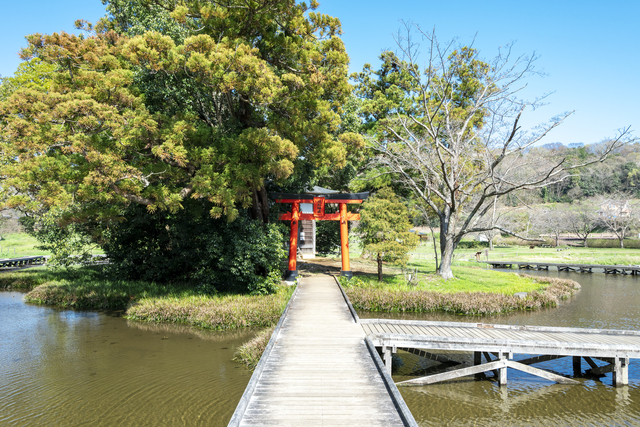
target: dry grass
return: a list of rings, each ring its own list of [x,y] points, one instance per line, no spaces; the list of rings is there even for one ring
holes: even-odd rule
[[[253,371],[256,367],[276,327],[268,328],[261,331],[253,338],[238,348],[234,356],[233,360],[243,364]]]
[[[294,289],[284,286],[279,289],[275,294],[265,296],[239,295],[213,296],[168,297],[164,298],[144,298],[127,310],[127,317],[131,319],[154,322],[166,322],[187,324],[208,329],[220,330],[247,327],[264,327],[276,324],[280,317]]]

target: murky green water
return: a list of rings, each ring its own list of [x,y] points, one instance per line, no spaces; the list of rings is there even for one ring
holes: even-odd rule
[[[252,331],[225,333],[134,323],[117,316],[94,312],[80,312],[31,306],[22,302],[23,293],[0,292],[0,426],[226,426],[250,378],[250,372],[240,365],[231,361],[235,348],[251,337]]]
[[[449,425],[462,426],[640,426],[640,359],[631,359],[628,387],[613,388],[611,374],[598,378],[579,377],[580,385],[575,386],[559,385],[509,368],[507,387],[500,388],[494,380],[475,381],[472,377],[423,387],[400,388],[402,395],[420,425],[429,426]],[[513,315],[482,317],[482,322],[489,323],[640,330],[640,279],[635,277],[591,274],[544,272],[531,272],[535,274],[568,277],[581,283],[582,291],[558,308]],[[414,377],[410,375],[420,369],[436,369],[436,364],[399,351],[399,367],[394,373],[394,380],[399,381]],[[571,357],[534,365],[573,378]],[[397,318],[451,321],[474,321],[478,319],[439,314],[435,315],[419,315],[391,316]],[[461,361],[470,359],[471,355],[459,353],[453,357]],[[381,317],[376,313],[367,317]]]
[[[44,308],[23,303],[21,293],[0,292],[0,426],[225,426],[230,418],[250,377],[249,371],[231,361],[234,350],[252,335],[251,331],[224,333],[129,322],[115,315]],[[513,425],[526,426],[618,426],[640,426],[640,360],[631,360],[628,387],[611,387],[611,374],[598,378],[579,378],[580,386],[563,386],[509,369],[508,387],[499,388],[494,380],[475,381],[471,378],[422,387],[401,388],[402,394],[420,425],[501,426]],[[592,274],[532,272],[573,278],[584,286],[575,297],[558,308],[522,314],[480,318],[483,322],[640,330],[640,278]],[[435,368],[434,364],[405,353],[397,361],[400,365],[393,376],[397,381],[412,378],[410,374]],[[537,365],[567,376],[573,376],[571,359],[562,359]],[[474,321],[479,318],[441,315],[390,316],[427,320]],[[465,360],[471,355],[458,353],[455,358]],[[378,312],[369,317],[382,317]]]

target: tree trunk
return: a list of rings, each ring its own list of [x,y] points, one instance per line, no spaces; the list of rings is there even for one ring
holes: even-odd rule
[[[378,281],[381,282],[382,280],[383,275],[382,268],[382,258],[381,253],[377,253],[377,257],[378,275]]]
[[[588,247],[587,238],[586,236],[583,240],[583,247],[586,248]]]
[[[620,238],[619,239],[619,246],[622,250],[623,247],[624,249],[623,242],[624,237]]]
[[[441,258],[439,274],[446,280],[452,279],[454,277],[451,269],[451,265],[453,257],[454,247],[454,238],[455,224],[452,223],[452,219],[449,212],[446,207],[444,213],[440,219],[440,236]]]
[[[494,247],[493,242],[493,238],[492,238],[490,239],[489,240],[489,250],[493,251]]]
[[[441,255],[440,271],[439,272],[440,276],[447,280],[454,278],[451,268],[452,261],[453,255],[453,243],[452,239],[448,239],[451,244],[446,246],[444,251]]]

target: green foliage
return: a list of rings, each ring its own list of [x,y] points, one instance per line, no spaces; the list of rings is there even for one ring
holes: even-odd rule
[[[457,248],[462,249],[469,249],[488,248],[489,246],[489,242],[483,241],[471,240],[473,241],[462,241],[458,243]]]
[[[151,214],[138,205],[131,205],[124,216],[126,220],[109,230],[102,247],[112,263],[111,268],[113,275],[129,279],[162,282],[170,281],[191,283],[211,292],[219,291],[246,292],[257,294],[272,293],[281,279],[281,262],[284,258],[283,237],[278,226],[249,219],[246,214],[242,214],[233,222],[210,218],[208,212],[209,208],[206,204],[191,200],[186,205],[186,209],[175,213],[159,212]]]
[[[588,247],[593,248],[619,248],[620,244],[618,239],[595,239],[588,238],[587,243]],[[640,239],[624,239],[624,248],[631,249],[640,249]]]
[[[409,221],[407,208],[390,188],[384,188],[364,203],[361,212],[361,219],[358,230],[362,243],[364,252],[374,255],[378,261],[379,279],[381,279],[381,262],[386,261],[401,265],[405,265],[409,258],[409,252],[415,248],[419,242],[419,237],[409,231],[412,226]]]
[[[13,93],[20,89],[28,89],[49,90],[51,82],[51,78],[56,68],[52,65],[42,61],[38,58],[34,58],[20,64],[12,77],[0,77],[0,101],[5,101]]]
[[[339,221],[316,221],[316,251],[318,254],[325,255],[336,253],[340,250],[340,225]]]
[[[39,243],[35,248],[52,254],[46,263],[51,266],[67,268],[73,265],[80,264],[85,264],[91,261],[91,255],[95,247],[89,236],[85,232],[85,227],[78,224],[72,223],[62,228],[59,223],[61,212],[57,209],[53,209],[39,216],[28,216],[22,217],[20,221],[27,233],[36,238]]]
[[[356,135],[340,129],[342,107],[350,92],[347,77],[348,58],[340,37],[339,20],[313,11],[318,4],[308,6],[289,1],[229,2],[217,5],[193,0],[176,4],[141,1],[108,3],[109,18],[94,26],[80,22],[89,33],[80,37],[64,33],[49,35],[35,34],[28,37],[29,46],[21,52],[24,59],[41,61],[54,69],[49,87],[21,87],[0,104],[0,136],[6,205],[32,212],[75,205],[75,209],[65,210],[65,221],[114,221],[130,202],[145,205],[149,211],[180,211],[187,197],[209,201],[211,216],[234,219],[242,209],[253,208],[252,215],[265,221],[268,213],[265,183],[282,181],[292,174],[299,156],[317,166],[332,164],[338,167],[345,166],[346,145],[358,144]]]

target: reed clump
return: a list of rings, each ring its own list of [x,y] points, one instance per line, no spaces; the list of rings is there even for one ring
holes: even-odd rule
[[[127,318],[144,321],[181,323],[208,329],[220,330],[247,327],[263,327],[276,324],[280,317],[291,295],[293,289],[283,286],[274,294],[264,296],[256,295],[197,296],[185,297],[146,298],[139,301],[127,310]]]
[[[237,349],[233,359],[235,361],[243,364],[253,371],[256,367],[276,327],[272,327],[260,331],[257,335]]]
[[[346,292],[352,304],[356,310],[386,312],[428,312],[441,311],[463,315],[486,315],[538,309],[557,306],[560,300],[569,298],[581,287],[577,282],[566,279],[546,278],[530,276],[524,276],[540,285],[539,289],[528,293],[524,298],[511,294],[504,294],[492,292],[456,292],[450,293],[420,290],[399,290],[393,287],[385,288],[377,285],[367,286],[366,281],[356,278],[354,283],[344,282]]]

